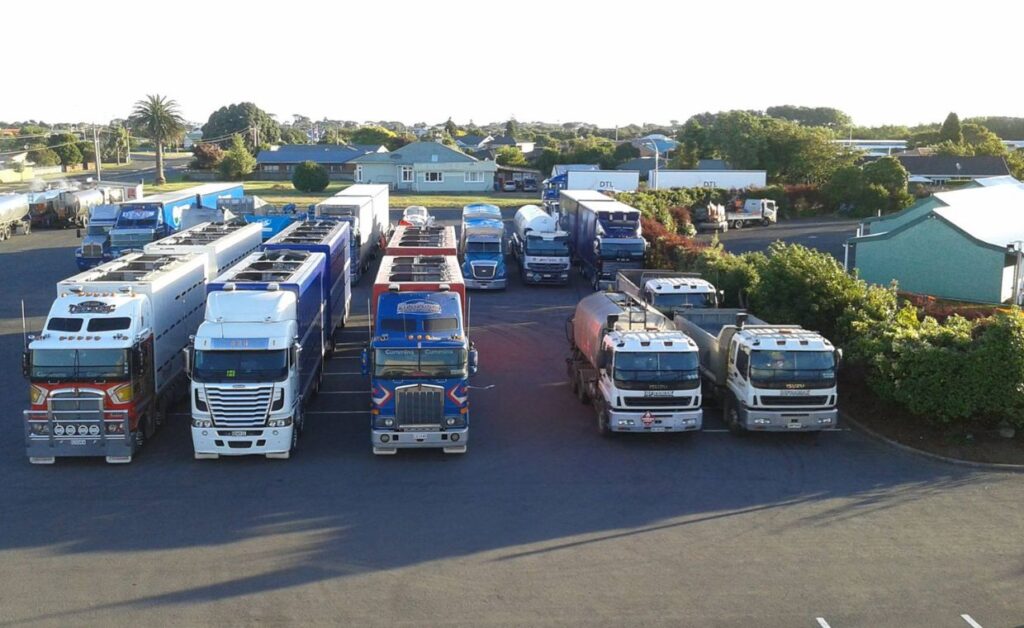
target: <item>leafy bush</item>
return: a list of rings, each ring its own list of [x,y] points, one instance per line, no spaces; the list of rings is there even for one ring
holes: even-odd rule
[[[295,189],[304,192],[321,192],[329,185],[329,177],[325,168],[314,162],[310,161],[306,161],[296,166],[292,179],[292,183]]]
[[[246,147],[240,135],[236,134],[232,138],[229,149],[225,153],[218,167],[219,171],[226,179],[233,180],[241,179],[251,173],[256,168],[256,160]]]
[[[219,167],[220,163],[224,158],[224,151],[219,145],[211,143],[198,143],[193,148],[193,159],[190,164],[190,168],[197,169],[211,170]]]

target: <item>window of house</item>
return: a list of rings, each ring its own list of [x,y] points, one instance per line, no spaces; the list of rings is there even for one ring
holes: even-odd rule
[[[424,181],[430,183],[443,183],[444,179],[443,172],[430,171],[424,173]]]
[[[484,179],[483,172],[479,171],[473,171],[469,172],[465,172],[464,181],[466,183],[483,183]]]
[[[412,166],[401,166],[401,182],[405,183],[409,183],[413,182],[414,178],[413,170]]]
[[[363,179],[363,167],[360,165],[356,165],[355,170],[355,182],[362,183]]]
[[[275,172],[279,171],[279,165],[264,164],[262,167],[264,171],[269,172]]]

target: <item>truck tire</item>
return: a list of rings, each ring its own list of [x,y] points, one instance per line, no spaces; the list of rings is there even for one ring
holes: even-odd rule
[[[732,395],[728,394],[723,401],[723,420],[730,433],[737,435],[743,433],[743,427],[740,423],[736,401]]]
[[[588,397],[586,389],[586,385],[582,378],[582,374],[580,374],[577,379],[576,388],[576,395],[579,401],[583,404],[588,404]]]
[[[772,224],[772,221],[768,218],[762,218],[761,223],[761,225],[766,227]]]
[[[597,425],[599,434],[603,437],[610,437],[613,433],[610,427],[610,419],[607,411],[603,406],[597,410]]]
[[[570,386],[573,396],[578,395],[579,387],[579,383],[575,373],[573,373],[571,366],[568,367],[569,373]]]
[[[745,223],[741,220],[735,220],[733,223],[733,228],[738,230],[743,228],[744,224]]]

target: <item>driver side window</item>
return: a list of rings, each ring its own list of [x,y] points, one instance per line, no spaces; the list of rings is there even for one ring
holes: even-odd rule
[[[737,352],[736,361],[736,367],[741,378],[746,379],[749,366],[750,356],[748,351],[744,348],[740,348]]]

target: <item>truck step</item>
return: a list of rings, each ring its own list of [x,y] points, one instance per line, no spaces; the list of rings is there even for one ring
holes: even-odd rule
[[[132,456],[107,456],[105,459],[108,464],[127,464],[132,462]]]
[[[464,454],[467,452],[467,448],[466,444],[461,446],[453,447],[446,447],[442,449],[445,454]]]
[[[397,448],[387,448],[373,447],[373,455],[397,455]]]
[[[291,458],[291,453],[289,450],[288,452],[276,453],[268,453],[264,455],[268,459],[278,459],[285,460]]]
[[[29,457],[29,461],[31,464],[44,465],[50,465],[55,463],[55,457]]]
[[[219,454],[215,453],[204,453],[194,452],[194,459],[199,460],[210,460],[219,459]]]

